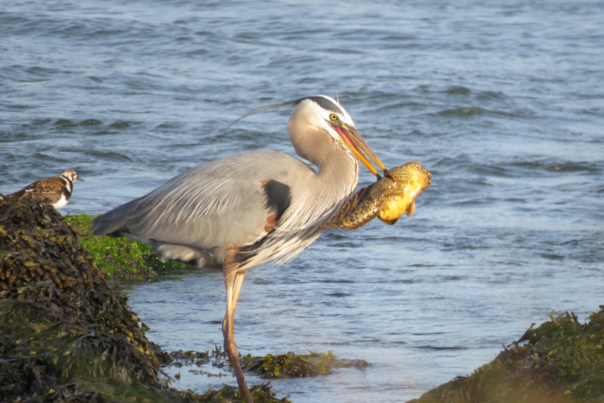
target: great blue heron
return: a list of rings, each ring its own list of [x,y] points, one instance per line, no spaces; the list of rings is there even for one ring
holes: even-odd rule
[[[25,197],[30,197],[40,201],[48,200],[55,209],[59,209],[68,204],[73,191],[73,184],[75,180],[83,181],[83,179],[79,178],[75,170],[71,169],[65,169],[60,175],[41,179],[30,184],[24,188],[16,192],[9,194],[9,196],[18,198]]]
[[[326,230],[320,226],[330,219],[354,191],[358,181],[358,159],[379,178],[379,174],[367,157],[371,158],[384,172],[385,167],[357,130],[350,115],[338,102],[327,96],[312,96],[262,108],[244,116],[285,105],[295,104],[287,126],[287,131],[297,154],[315,165],[319,170],[314,170],[298,159],[283,153],[268,150],[247,152],[226,157],[206,163],[177,176],[148,194],[114,209],[95,219],[92,232],[96,235],[124,236],[153,246],[164,259],[189,262],[201,266],[222,266],[226,292],[226,313],[223,323],[224,346],[233,367],[242,396],[249,402],[253,402],[239,362],[234,336],[234,313],[244,277],[248,269],[274,259],[284,261],[293,258]]]

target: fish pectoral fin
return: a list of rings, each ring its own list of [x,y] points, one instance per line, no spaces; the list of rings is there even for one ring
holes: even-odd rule
[[[416,206],[413,200],[409,205],[406,211],[407,215],[407,217],[409,217],[413,215],[415,211]]]

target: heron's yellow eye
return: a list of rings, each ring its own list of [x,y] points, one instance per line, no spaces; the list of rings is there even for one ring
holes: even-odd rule
[[[338,120],[338,116],[337,115],[332,113],[330,116],[330,118],[332,121],[336,121]]]

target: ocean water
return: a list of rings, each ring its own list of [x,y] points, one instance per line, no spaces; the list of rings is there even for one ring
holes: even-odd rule
[[[372,366],[364,370],[346,369],[326,377],[271,381],[275,392],[296,402],[403,402],[493,359],[504,344],[517,340],[531,324],[545,322],[550,312],[574,311],[582,321],[603,303],[604,189],[604,2],[543,1],[327,2],[267,1],[5,1],[0,10],[0,193],[15,191],[33,181],[74,167],[85,182],[77,182],[71,202],[61,212],[98,214],[144,194],[187,169],[213,159],[248,150],[269,149],[295,154],[284,131],[291,107],[254,115],[226,129],[235,118],[264,105],[322,93],[339,98],[372,148],[388,167],[419,160],[433,174],[433,184],[418,197],[416,214],[389,227],[377,220],[357,231],[329,231],[288,265],[258,267],[247,274],[236,315],[236,340],[242,354],[332,352],[339,358],[367,360]],[[208,350],[222,343],[221,322],[225,308],[221,274],[202,270],[178,275],[160,283],[128,285],[131,306],[151,329],[148,336],[167,350],[186,349]],[[182,377],[173,386],[201,391],[236,383],[234,378],[200,376],[181,369]],[[374,180],[363,167],[360,186]],[[262,381],[249,374],[248,384]]]

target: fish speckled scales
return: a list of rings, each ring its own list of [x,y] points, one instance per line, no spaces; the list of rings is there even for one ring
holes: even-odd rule
[[[335,229],[346,229],[353,230],[361,227],[376,217],[379,212],[379,199],[371,198],[368,197],[375,184],[373,184],[368,187],[363,188],[358,191],[346,202],[332,219],[328,222],[323,224],[323,227]]]
[[[368,187],[361,189],[348,200],[331,220],[322,226],[329,228],[355,230],[377,217],[389,225],[396,223],[399,218],[406,213],[410,217],[415,209],[414,199],[431,183],[431,173],[424,169],[419,162],[412,162],[391,169],[386,172],[385,176]]]

